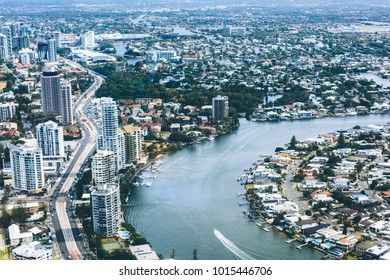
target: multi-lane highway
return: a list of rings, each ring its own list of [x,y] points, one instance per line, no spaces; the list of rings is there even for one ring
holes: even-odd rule
[[[73,194],[70,193],[75,182],[79,177],[79,171],[84,169],[89,157],[92,155],[96,147],[97,135],[98,133],[93,121],[86,116],[83,110],[87,106],[89,101],[103,82],[104,78],[96,73],[89,71],[94,78],[94,82],[90,88],[75,102],[75,115],[82,131],[83,137],[79,142],[73,154],[74,155],[66,170],[62,175],[58,183],[54,185],[50,193],[51,194],[50,203],[53,214],[52,220],[55,231],[55,241],[57,242],[64,259],[81,259],[88,258],[87,248],[85,248],[77,222],[73,213],[72,204]],[[63,60],[68,64],[76,68],[80,68],[84,71],[88,71],[79,65],[68,60]]]

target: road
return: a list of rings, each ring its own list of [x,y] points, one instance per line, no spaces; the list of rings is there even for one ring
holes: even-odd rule
[[[88,72],[94,77],[94,82],[88,90],[84,92],[82,96],[75,102],[75,115],[80,126],[83,131],[83,138],[79,142],[74,152],[73,158],[58,183],[54,185],[51,191],[52,197],[52,211],[55,211],[52,221],[56,234],[56,238],[61,251],[69,259],[73,259],[77,260],[84,259],[87,254],[81,235],[80,226],[74,216],[72,203],[74,194],[70,193],[74,184],[79,178],[80,171],[84,169],[88,159],[93,153],[96,147],[97,137],[97,130],[92,120],[85,115],[83,109],[87,106],[89,101],[94,95],[104,81],[103,77],[91,71]],[[68,60],[65,60],[66,63],[71,65],[76,68],[80,68],[85,71],[88,71],[77,64]]]
[[[302,193],[294,188],[293,179],[294,176],[299,168],[299,166],[302,162],[302,160],[301,160],[294,162],[294,163],[289,169],[284,183],[284,187],[286,194],[286,195],[289,199],[297,204],[301,209],[306,210],[310,209],[310,208],[305,202],[301,200],[302,194]],[[315,153],[313,152],[306,156],[306,158],[309,158]]]

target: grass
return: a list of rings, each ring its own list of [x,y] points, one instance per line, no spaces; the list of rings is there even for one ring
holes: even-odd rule
[[[111,252],[117,249],[121,249],[121,247],[118,243],[114,238],[105,238],[101,240],[103,249],[108,252]]]
[[[8,248],[6,248],[5,251],[0,251],[0,260],[11,260],[11,258],[8,252]]]

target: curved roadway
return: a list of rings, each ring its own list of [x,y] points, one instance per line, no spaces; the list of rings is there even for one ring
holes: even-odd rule
[[[78,178],[79,171],[83,169],[88,159],[93,153],[96,147],[97,134],[97,130],[93,122],[84,114],[83,109],[87,106],[88,102],[94,95],[105,79],[96,73],[89,71],[94,78],[94,82],[90,88],[75,102],[75,114],[82,129],[83,133],[83,138],[78,144],[74,152],[74,156],[58,184],[53,187],[52,191],[55,201],[55,214],[53,217],[53,225],[56,230],[56,238],[62,254],[67,254],[67,258],[77,260],[84,259],[87,254],[84,250],[86,250],[83,244],[78,225],[72,214],[70,219],[68,214],[72,213],[71,204],[72,197],[69,193],[73,184]],[[88,71],[79,65],[66,59],[66,63],[83,70]]]

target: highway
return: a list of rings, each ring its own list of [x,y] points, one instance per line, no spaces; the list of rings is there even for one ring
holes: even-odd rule
[[[85,115],[83,109],[87,106],[89,101],[94,95],[104,81],[103,77],[91,71],[88,72],[94,77],[94,82],[89,89],[84,92],[75,103],[75,116],[83,132],[83,137],[79,142],[73,154],[73,157],[58,183],[55,184],[50,192],[51,197],[49,199],[53,215],[52,218],[52,225],[55,230],[55,236],[52,237],[58,244],[60,250],[65,259],[70,259],[79,260],[92,257],[87,252],[87,248],[84,246],[78,222],[75,218],[74,211],[72,203],[74,195],[73,185],[79,178],[80,171],[83,170],[89,158],[93,153],[96,148],[97,136],[98,133],[93,121]],[[64,59],[65,63],[77,68],[88,71],[77,64],[68,60]]]

